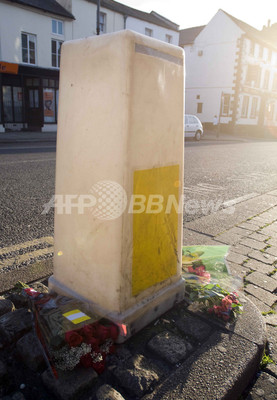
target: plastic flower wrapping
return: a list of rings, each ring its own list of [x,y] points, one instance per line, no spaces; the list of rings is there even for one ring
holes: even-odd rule
[[[29,298],[29,302],[34,315],[36,332],[44,351],[47,362],[56,378],[59,376],[59,371],[63,371],[72,370],[81,366],[87,368],[92,368],[99,374],[103,372],[105,368],[106,356],[115,352],[115,342],[119,333],[117,325],[102,317],[93,313],[87,308],[86,304],[77,300],[56,294],[52,294],[40,293],[31,288],[24,288],[22,293]]]
[[[190,302],[189,310],[195,312],[206,312],[226,322],[234,320],[242,311],[242,306],[239,300],[238,290],[242,287],[242,282],[240,278],[231,275],[226,261],[226,257],[228,253],[229,246],[184,246],[182,249],[182,262],[183,278],[185,281],[185,289],[186,295]]]

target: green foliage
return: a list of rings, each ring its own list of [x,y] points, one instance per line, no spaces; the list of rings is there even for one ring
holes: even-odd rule
[[[266,351],[264,350],[261,362],[260,363],[260,368],[262,369],[266,368],[266,366],[270,363],[274,363],[274,362],[271,357],[267,354],[266,355]]]

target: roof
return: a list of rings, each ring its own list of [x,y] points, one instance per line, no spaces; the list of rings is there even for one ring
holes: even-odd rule
[[[193,27],[181,30],[180,31],[179,42],[179,46],[183,46],[185,45],[192,44],[200,32],[204,29],[205,25],[201,26]]]
[[[179,25],[173,22],[162,16],[154,11],[150,13],[144,12],[130,7],[112,0],[101,0],[101,8],[106,8],[124,15],[136,18],[168,29],[176,31],[179,31]],[[86,0],[92,3],[97,4],[97,0]]]
[[[223,10],[221,8],[220,12],[221,11],[227,15],[234,23],[246,33],[248,37],[252,38],[257,41],[262,43],[273,48],[274,46],[276,50],[276,38],[275,41],[275,45],[273,39],[272,41],[268,39],[268,38],[263,31],[258,30],[250,25],[234,17]]]
[[[50,13],[56,15],[72,19],[75,19],[73,15],[60,5],[57,1],[53,0],[5,0],[7,1],[25,6],[26,6],[38,9],[42,11]]]
[[[277,46],[277,23],[274,23],[273,25],[266,27],[263,28],[262,33],[264,38],[270,42],[274,44],[273,45]]]

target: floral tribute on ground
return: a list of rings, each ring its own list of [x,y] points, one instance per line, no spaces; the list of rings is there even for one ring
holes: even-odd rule
[[[36,332],[39,339],[43,347],[47,362],[50,366],[55,377],[59,377],[59,371],[63,371],[72,370],[81,366],[87,368],[93,368],[99,375],[104,371],[107,356],[115,352],[115,342],[118,336],[118,327],[110,321],[97,315],[93,315],[87,308],[85,304],[77,300],[56,294],[40,293],[29,287],[22,288],[24,295],[28,297],[34,315]]]
[[[239,279],[233,277],[229,274],[228,267],[225,259],[228,252],[228,246],[187,246],[182,248],[182,260],[183,278],[185,281],[185,292],[187,300],[191,303],[188,308],[192,312],[205,312],[226,322],[234,320],[238,315],[242,313],[242,308],[237,291],[232,290],[239,285]]]

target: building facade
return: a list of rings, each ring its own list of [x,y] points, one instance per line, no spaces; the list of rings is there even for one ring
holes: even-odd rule
[[[206,128],[212,127],[213,117],[217,115],[222,130],[233,132],[242,132],[247,131],[253,135],[260,134],[266,130],[277,133],[277,46],[263,31],[259,31],[220,9],[206,26],[191,28],[187,30],[180,31],[180,45],[184,48],[186,56],[186,113],[197,115]]]
[[[56,130],[59,93],[59,73],[61,46],[64,41],[96,35],[97,0],[0,0],[0,131],[15,130],[26,130],[47,131]],[[112,0],[101,0],[100,17],[100,34],[115,32],[124,29],[130,29],[176,45],[179,43],[179,26],[154,12],[148,13],[139,11]]]

